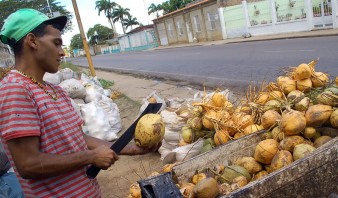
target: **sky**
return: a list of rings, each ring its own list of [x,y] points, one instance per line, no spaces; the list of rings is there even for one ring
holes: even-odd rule
[[[81,19],[83,28],[85,33],[92,27],[96,24],[100,24],[111,28],[110,24],[105,16],[103,12],[98,17],[98,10],[94,8],[96,0],[76,0]],[[132,16],[137,18],[138,22],[144,25],[152,24],[152,20],[153,20],[155,16],[154,14],[148,15],[147,10],[150,4],[154,3],[155,5],[160,4],[166,0],[113,0],[118,4],[125,8],[129,8]],[[69,46],[72,36],[76,34],[80,33],[75,15],[73,6],[71,0],[60,0],[61,5],[65,5],[67,10],[72,13],[73,17],[72,21],[73,23],[73,30],[66,33],[62,36],[63,41],[64,45]],[[122,34],[123,32],[122,27],[120,23],[116,23],[115,26],[118,33]],[[134,29],[137,26],[133,26]]]

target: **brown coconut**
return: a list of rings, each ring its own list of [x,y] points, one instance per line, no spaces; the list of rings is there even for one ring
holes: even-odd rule
[[[281,120],[281,116],[277,111],[271,110],[266,111],[262,116],[261,119],[261,125],[262,125],[264,129],[268,129],[273,126]]]
[[[243,167],[248,171],[251,175],[256,173],[262,170],[262,168],[261,164],[256,161],[253,157],[242,157],[235,161],[235,164]]]
[[[214,178],[210,177],[205,179],[204,179],[197,183],[193,189],[193,196],[197,198],[214,198],[218,196],[219,192],[218,184],[216,180]]]
[[[212,120],[215,120],[217,118],[217,114],[214,110],[210,110],[208,111],[207,111],[204,115],[202,119],[202,123],[205,128],[208,129],[213,130],[214,128],[214,126]]]
[[[332,137],[328,136],[322,136],[318,138],[317,138],[314,143],[314,147],[317,148],[323,145],[329,141],[332,140]]]
[[[303,133],[302,132],[303,137],[310,139],[310,138],[314,137],[314,136],[316,133],[316,129],[313,127],[306,127]]]
[[[306,79],[311,77],[312,73],[313,73],[311,68],[308,64],[304,63],[301,64],[297,67],[294,69],[293,74],[293,78],[296,80],[301,80]]]
[[[315,150],[316,148],[308,144],[298,144],[300,145],[296,145],[293,152],[293,158],[295,162],[297,160],[305,157]]]
[[[268,139],[260,142],[258,144],[255,149],[254,156],[255,160],[264,164],[270,164],[274,155],[277,153],[278,149],[278,143],[276,140],[272,139]]]
[[[301,136],[287,136],[280,142],[279,147],[279,149],[284,150],[286,150],[292,152],[294,148],[296,145],[304,143],[304,138]]]
[[[312,88],[312,82],[310,78],[306,78],[308,79],[298,80],[296,83],[297,90],[301,91],[306,93],[307,92]]]
[[[316,104],[318,105],[313,105],[309,107],[305,114],[306,124],[308,126],[320,126],[322,125],[329,120],[331,115],[333,111],[332,107],[328,105]]]
[[[281,150],[280,152],[279,150],[273,158],[271,163],[271,167],[273,171],[275,171],[282,168],[287,165],[292,163],[293,161],[293,157],[290,151],[286,150]]]
[[[254,175],[252,180],[254,180],[252,181],[258,180],[264,177],[269,174],[267,171],[263,170]]]
[[[284,134],[280,129],[279,126],[275,126],[277,127],[273,128],[272,133],[272,138],[279,142],[284,139],[285,135]]]
[[[284,134],[288,136],[293,135],[297,135],[306,128],[306,120],[302,112],[292,110],[283,114],[282,117],[281,121],[279,125],[280,129]]]
[[[330,123],[332,127],[337,128],[338,128],[338,109],[337,109],[331,114],[330,119]]]
[[[328,75],[322,72],[315,72],[311,78],[312,84],[314,88],[321,87],[327,85],[329,81],[329,79]]]
[[[265,129],[260,125],[254,124],[252,125],[247,126],[244,130],[243,129],[245,135],[250,135],[248,134],[254,133],[256,132]]]
[[[296,90],[296,81],[294,80],[289,79],[291,80],[287,80],[282,83],[281,88],[284,94],[288,94],[293,91]]]

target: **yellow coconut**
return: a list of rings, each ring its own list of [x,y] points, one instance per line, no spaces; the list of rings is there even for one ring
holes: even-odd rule
[[[140,188],[138,183],[134,183],[130,186],[129,191],[132,198],[140,198],[142,197],[141,192],[141,188]]]
[[[282,84],[287,81],[292,79],[286,76],[279,76],[277,79],[277,85],[280,87],[282,87]]]
[[[291,80],[287,80],[282,83],[281,88],[284,94],[288,94],[293,91],[296,90],[296,81],[294,80],[289,79]]]
[[[253,157],[242,157],[235,161],[235,164],[243,167],[248,171],[251,175],[256,173],[262,170],[262,168],[261,164],[256,161]]]
[[[312,82],[310,78],[305,78],[307,79],[299,80],[296,82],[297,91],[298,90],[306,93],[307,92],[312,88]]]
[[[162,168],[162,172],[166,173],[167,172],[171,172],[173,168],[175,165],[176,164],[165,164]]]
[[[251,115],[244,115],[240,116],[237,122],[240,128],[243,129],[244,129],[249,126],[254,124],[254,121]]]
[[[193,187],[194,189],[195,185],[191,183],[185,183],[181,185],[180,190],[180,191],[184,198],[189,198],[191,197],[193,192]]]
[[[215,92],[212,96],[211,100],[214,105],[214,106],[219,107],[223,107],[223,106],[225,103],[227,99],[226,98],[224,94],[217,92],[216,94]]]
[[[165,125],[161,117],[161,115],[157,114],[147,114],[143,116],[142,116],[138,122],[135,129],[135,136],[134,140],[136,145],[145,148],[150,148],[161,142],[164,136],[165,130]]]
[[[204,179],[199,182],[195,186],[193,190],[193,195],[194,197],[203,198],[215,198],[219,194],[219,190],[217,181],[214,178],[210,177],[205,179]]]
[[[331,114],[330,119],[330,124],[333,126],[331,127],[338,128],[338,109],[337,109]]]
[[[157,103],[157,102],[156,98],[152,96],[153,97],[148,98],[148,102],[151,103]]]
[[[301,80],[305,79],[310,78],[312,74],[312,70],[310,66],[308,64],[304,63],[300,64],[298,67],[297,66],[293,72],[293,78],[296,80]]]
[[[248,182],[246,178],[247,177],[241,176],[239,176],[233,179],[233,183],[237,183],[239,187],[241,187],[245,186]]]
[[[277,111],[271,110],[266,111],[262,116],[261,119],[261,125],[262,125],[264,129],[268,129],[273,126],[281,120],[281,116]]]
[[[181,132],[182,140],[183,138],[184,142],[189,143],[193,142],[194,138],[194,134],[193,130],[189,127],[188,126],[184,126],[183,128],[182,126]]]
[[[306,127],[303,133],[303,135],[305,138],[309,138],[307,139],[313,138],[316,133],[316,129],[313,127]]]
[[[192,178],[192,183],[196,185],[197,183],[206,178],[207,178],[207,175],[204,173],[197,173],[199,174],[195,174]]]
[[[295,103],[294,108],[294,109],[298,111],[303,112],[307,110],[311,102],[310,98],[306,97],[304,97],[304,98],[299,101],[300,102]]]
[[[313,105],[309,107],[305,114],[306,124],[308,126],[320,126],[329,120],[331,115],[333,111],[332,107],[328,105],[316,104],[318,105]]]
[[[253,181],[258,180],[264,177],[269,174],[267,171],[263,170],[259,172],[253,176]]]
[[[292,110],[283,114],[279,125],[280,129],[284,134],[288,136],[293,135],[297,135],[302,131],[305,129],[307,122],[302,112]]]
[[[199,117],[195,117],[190,119],[187,121],[187,123],[190,127],[192,129],[197,131],[201,130],[203,126],[202,121],[203,120]]]
[[[294,148],[296,145],[304,143],[304,138],[301,136],[287,136],[280,142],[279,147],[279,149],[284,150],[286,150],[292,152]]]
[[[202,119],[202,123],[205,128],[208,129],[213,130],[214,128],[213,122],[212,121],[217,119],[217,114],[214,110],[211,110],[207,111],[204,115]]]
[[[227,143],[230,139],[230,137],[227,131],[223,130],[219,130],[218,132],[217,130],[214,136],[214,142],[216,145],[217,146]]]
[[[327,74],[320,72],[315,72],[311,78],[312,83],[313,87],[318,88],[316,87],[321,87],[327,85],[329,81],[329,78]]]
[[[270,164],[272,160],[272,159],[277,152],[278,150],[278,143],[276,140],[272,139],[268,139],[260,142],[258,144],[255,149],[254,154],[254,156],[255,160],[264,164]]]
[[[260,93],[257,98],[254,102],[257,104],[264,105],[268,100],[269,102],[269,93],[263,92],[264,93]]]
[[[280,152],[279,150],[273,158],[271,163],[271,167],[273,171],[275,171],[282,168],[287,165],[292,163],[293,161],[293,157],[290,151],[286,150],[281,150]]]
[[[264,129],[261,125],[253,124],[248,126],[243,130],[245,135],[250,135],[248,134],[254,133],[256,132]]]
[[[267,102],[266,102],[263,109],[265,110],[263,111],[273,110],[277,111],[280,110],[280,109],[282,106],[281,102],[277,100],[271,100]]]
[[[279,91],[275,91],[277,90],[270,92],[269,95],[269,100],[282,100],[283,98],[283,93]]]
[[[273,128],[272,133],[273,140],[274,139],[279,142],[284,139],[284,135],[285,136],[283,132],[280,130],[279,126],[275,126],[277,127]]]
[[[288,102],[293,103],[293,104],[298,102],[304,97],[304,93],[298,90],[295,90],[291,92],[287,95],[287,98]]]

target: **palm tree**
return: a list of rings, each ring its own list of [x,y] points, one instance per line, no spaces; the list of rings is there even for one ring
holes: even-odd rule
[[[133,29],[132,26],[135,25],[139,25],[139,22],[138,22],[136,17],[132,17],[131,15],[127,15],[127,19],[126,17],[123,21],[123,23],[127,30],[128,27],[132,27],[130,28]]]
[[[153,13],[157,13],[156,14],[157,19],[159,16],[158,11],[162,10],[162,6],[161,4],[155,5],[153,2],[148,8],[148,15],[149,15]]]
[[[115,25],[113,21],[113,10],[117,5],[118,4],[114,2],[110,2],[110,0],[99,0],[94,3],[96,4],[95,9],[98,9],[98,14],[100,17],[100,13],[103,12],[104,12],[105,16],[107,17],[110,24],[114,33],[114,37],[116,34],[116,30]]]
[[[114,8],[113,13],[113,22],[115,22],[120,21],[123,29],[124,35],[126,32],[125,27],[123,23],[124,19],[125,16],[129,16],[131,14],[129,13],[130,9],[128,8],[124,8],[119,5],[118,4],[116,8]]]

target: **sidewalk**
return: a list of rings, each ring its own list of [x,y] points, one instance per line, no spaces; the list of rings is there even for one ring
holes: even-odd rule
[[[98,77],[106,79],[114,82],[114,88],[127,96],[138,103],[142,103],[142,99],[146,98],[150,94],[154,91],[159,94],[165,98],[174,98],[176,97],[184,99],[185,98],[192,98],[195,93],[200,90],[195,89],[188,85],[182,85],[176,82],[170,81],[161,81],[148,79],[144,77],[136,77],[133,75],[123,74],[98,70],[96,72]],[[332,36],[338,36],[338,29],[328,29],[326,30],[320,30],[305,32],[300,32],[281,34],[272,35],[258,36],[247,38],[236,38],[217,41],[195,43],[166,46],[162,46],[149,50],[158,50],[183,47],[198,46],[217,45],[231,43],[248,42],[270,40],[281,39],[304,38],[309,37]]]

